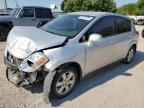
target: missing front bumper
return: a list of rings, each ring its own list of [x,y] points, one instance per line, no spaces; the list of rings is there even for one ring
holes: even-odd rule
[[[26,86],[30,84],[28,80],[26,80],[25,74],[21,72],[17,71],[19,70],[10,69],[12,68],[8,68],[7,67],[6,72],[7,79],[15,85],[19,87],[22,86]]]

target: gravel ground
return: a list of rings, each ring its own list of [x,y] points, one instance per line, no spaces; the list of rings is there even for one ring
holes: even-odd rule
[[[123,64],[117,64],[114,66],[110,68],[105,71],[97,73],[92,75],[94,76],[90,76],[79,83],[72,94],[63,99],[57,100],[51,100],[52,104],[48,106],[48,105],[44,104],[42,90],[42,85],[43,84],[39,83],[28,89],[20,88],[18,88],[6,80],[5,73],[5,67],[3,64],[3,52],[5,45],[5,43],[0,43],[0,108],[46,108],[50,107],[65,108],[115,108],[144,108],[144,55],[144,40],[140,36],[138,50],[135,59],[132,63],[132,64],[127,65]],[[137,30],[140,32],[144,27],[140,26],[136,26]]]

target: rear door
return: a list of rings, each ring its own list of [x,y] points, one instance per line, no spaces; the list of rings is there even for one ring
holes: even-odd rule
[[[115,18],[115,42],[117,42],[116,47],[117,58],[120,59],[124,58],[126,55],[129,49],[133,35],[134,34],[130,31],[132,30],[131,24],[131,20],[128,19],[123,17],[117,16]]]
[[[20,14],[22,15],[19,17],[19,22],[20,26],[37,26],[35,14],[35,9],[33,8],[23,8],[23,9]]]

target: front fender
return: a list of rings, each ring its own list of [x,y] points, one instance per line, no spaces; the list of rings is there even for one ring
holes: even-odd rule
[[[82,69],[82,73],[84,73],[85,63],[85,48],[83,44],[76,44],[78,45],[73,45],[67,46],[67,45],[63,47],[53,49],[45,50],[44,52],[46,56],[47,54],[48,59],[49,57],[49,61],[46,65],[45,63],[45,66],[48,70],[53,71],[60,66],[66,63],[73,62],[74,62],[80,65],[81,69]]]
[[[0,25],[3,25],[9,28],[10,29],[14,26],[12,21],[0,21]]]

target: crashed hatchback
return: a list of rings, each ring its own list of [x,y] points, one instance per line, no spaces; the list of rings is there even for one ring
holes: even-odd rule
[[[101,12],[77,12],[73,13],[70,13],[59,17],[39,28],[33,27],[14,27],[9,34],[7,41],[7,45],[5,51],[4,57],[4,61],[7,67],[6,75],[9,81],[18,86],[26,86],[32,84],[41,80],[44,80],[44,99],[48,104],[49,96],[55,98],[60,98],[64,97],[70,93],[74,88],[79,80],[86,75],[94,71],[110,64],[119,60],[122,60],[126,63],[130,63],[133,59],[136,52],[138,36],[136,31],[131,20],[123,15],[119,15],[111,13]]]

